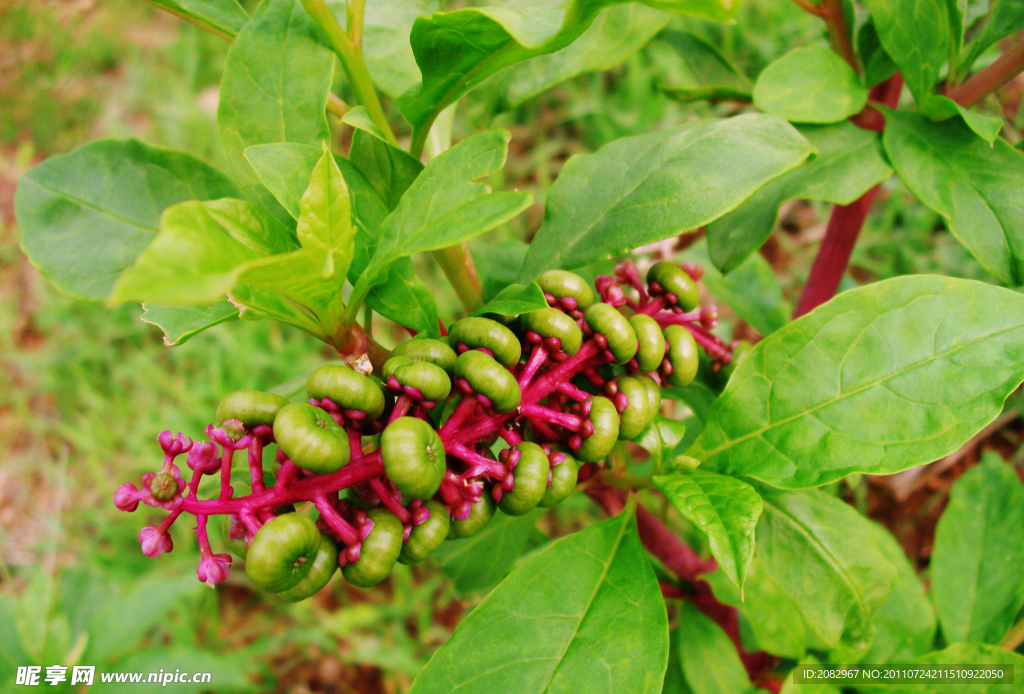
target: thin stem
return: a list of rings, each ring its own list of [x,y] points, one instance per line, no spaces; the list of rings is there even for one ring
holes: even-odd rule
[[[466,243],[464,243],[433,252],[433,257],[441,267],[467,312],[471,313],[484,305],[485,302],[480,281]]]
[[[146,0],[146,1],[162,10],[167,12],[201,28],[215,35],[228,41],[232,41],[235,36],[198,19],[183,12],[171,9],[167,5],[156,2],[153,0]]]
[[[348,5],[348,33],[352,41],[353,45],[357,50],[361,50],[362,46],[364,16],[365,8],[365,0],[349,0]]]
[[[367,108],[371,118],[382,131],[389,142],[397,146],[397,141],[388,123],[369,74],[360,46],[354,45],[352,40],[340,26],[333,14],[322,0],[302,0],[302,5],[324,33],[341,62],[349,82],[358,102]]]
[[[832,48],[837,53],[859,74],[860,68],[850,37],[850,32],[841,0],[822,0],[820,10],[820,16],[824,19]]]
[[[346,114],[349,109],[342,99],[332,92],[329,92],[326,110],[333,115],[340,119]]]
[[[1017,649],[1024,641],[1024,620],[1020,620],[1010,631],[1000,643],[1000,647],[1013,651]]]
[[[947,96],[962,106],[968,107],[978,104],[988,95],[1004,85],[1015,76],[1024,70],[1024,37],[1021,37],[994,62],[974,75],[959,86],[948,92]]]
[[[824,17],[824,13],[821,7],[815,5],[808,0],[793,0],[795,3],[807,12],[818,17]]]

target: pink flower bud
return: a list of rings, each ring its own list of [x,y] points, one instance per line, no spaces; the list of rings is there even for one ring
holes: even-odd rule
[[[164,431],[159,434],[158,441],[164,453],[172,458],[191,449],[193,445],[193,441],[182,433],[172,435],[170,431]]]
[[[165,553],[171,552],[173,548],[173,543],[169,534],[165,531],[161,532],[156,526],[145,526],[139,533],[138,538],[141,544],[143,553],[147,556],[153,558]]]
[[[232,563],[232,557],[228,554],[216,554],[204,558],[200,562],[197,568],[197,576],[200,581],[212,588],[217,584],[225,581],[228,576],[229,570]]]
[[[216,470],[220,467],[220,462],[218,459],[218,450],[216,444],[212,442],[204,442],[190,449],[186,462],[189,468],[198,473],[204,474],[208,474]]]
[[[133,512],[137,509],[142,496],[139,490],[132,483],[125,483],[115,491],[114,500],[115,505],[119,510],[127,512]]]

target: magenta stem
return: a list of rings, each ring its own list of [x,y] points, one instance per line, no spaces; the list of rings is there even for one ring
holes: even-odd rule
[[[252,487],[254,492],[263,492],[266,488],[263,479],[263,468],[262,464],[263,442],[254,436],[248,447],[248,458],[250,470]]]
[[[403,524],[407,524],[411,522],[411,516],[407,510],[401,505],[400,499],[396,498],[384,484],[379,476],[370,479],[369,482],[371,488],[380,499],[383,505],[396,516],[400,519]]]
[[[348,429],[347,433],[349,441],[350,451],[350,460],[355,460],[362,456],[362,448],[361,433],[353,429]]]
[[[409,410],[415,402],[409,395],[401,394],[396,400],[392,413],[389,418],[388,423],[389,424],[401,417],[406,415]]]
[[[323,493],[316,493],[313,498],[314,504],[323,519],[328,526],[341,540],[346,546],[354,546],[360,542],[358,533],[334,508]]]
[[[521,407],[523,415],[532,420],[544,422],[560,426],[573,432],[578,433],[584,421],[580,417],[568,413],[556,412],[548,408],[538,405],[530,404],[526,404]]]
[[[466,476],[470,477],[474,477],[478,476],[485,471],[494,477],[504,477],[506,472],[502,464],[479,454],[465,446],[454,442],[450,447],[446,447],[446,452],[464,461],[470,465],[471,469]]]
[[[209,542],[207,532],[207,526],[208,516],[199,513],[196,517],[197,524],[196,535],[200,547],[201,553],[204,559],[213,555]]]
[[[570,382],[564,381],[557,386],[556,391],[578,402],[583,402],[592,396]]]
[[[474,396],[464,395],[454,411],[438,434],[444,439],[446,435],[450,436],[461,426],[472,412],[477,409],[479,402]]]
[[[222,448],[221,473],[221,480],[220,499],[224,500],[230,498],[232,494],[230,485],[231,463],[233,455],[233,449],[226,446]]]
[[[547,351],[544,346],[541,344],[534,346],[530,356],[519,377],[518,382],[521,390],[526,389],[539,369],[547,359],[548,355]]]

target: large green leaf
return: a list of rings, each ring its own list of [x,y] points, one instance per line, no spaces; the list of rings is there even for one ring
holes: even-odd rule
[[[722,275],[710,260],[705,244],[700,244],[688,250],[687,259],[702,264],[705,270],[701,280],[712,294],[763,335],[768,335],[789,323],[792,316],[792,307],[783,295],[778,279],[770,263],[760,254],[754,253],[727,275]]]
[[[730,273],[767,240],[775,226],[781,205],[791,199],[818,199],[844,205],[852,203],[875,185],[893,174],[884,157],[879,136],[875,133],[861,129],[848,122],[827,125],[802,125],[797,128],[818,152],[818,156],[808,163],[782,175],[756,192],[736,209],[707,225],[709,253],[716,266],[726,273]]]
[[[188,154],[152,147],[134,139],[124,140],[98,140],[65,155],[52,157],[25,173],[20,179],[14,202],[22,247],[32,263],[60,290],[79,299],[100,300],[108,297],[119,275],[133,263],[137,255],[153,240],[159,228],[160,214],[168,207],[187,200],[206,200],[240,195],[236,186],[222,174]]]
[[[872,87],[884,81],[893,75],[898,69],[892,59],[881,44],[873,19],[869,16],[857,33],[857,51],[864,68],[864,80],[868,87]]]
[[[410,39],[423,80],[400,97],[396,103],[414,128],[414,139],[421,139],[439,113],[470,90],[501,70],[533,57],[558,51],[579,38],[603,8],[618,3],[613,0],[556,0],[552,2],[519,0],[500,7],[475,7],[434,14],[415,20]],[[741,4],[730,0],[649,0],[643,4],[677,13],[701,16],[722,21],[730,21]]]
[[[130,301],[151,301],[173,305],[209,305],[221,300],[235,284],[244,265],[266,255],[228,234],[213,218],[202,202],[190,201],[168,208],[162,215],[159,234],[138,257],[134,265],[118,279],[109,301],[115,303]]]
[[[991,145],[979,137],[957,118],[938,123],[913,113],[888,111],[884,140],[885,148],[894,167],[905,184],[922,202],[945,218],[951,231],[985,268],[1001,281],[1012,286],[1024,285],[1024,206],[1021,202],[1021,190],[1024,185],[1024,155],[1000,138]]]
[[[745,694],[752,689],[750,680],[732,641],[722,628],[689,601],[684,601],[680,604],[678,617],[679,625],[678,654],[683,675],[693,694]]]
[[[731,580],[742,587],[745,574],[754,555],[754,532],[763,507],[761,498],[751,486],[738,479],[699,469],[669,476],[655,476],[653,480],[655,485],[683,515],[707,535],[712,553],[719,565]]]
[[[332,154],[326,149],[313,170],[307,187],[300,201],[300,215],[297,221],[296,233],[302,248],[315,257],[321,264],[320,279],[327,280],[338,276],[340,284],[344,283],[354,252],[356,229],[352,219],[352,204],[348,188]]]
[[[820,46],[807,46],[793,51],[769,64],[759,75],[753,91],[754,104],[761,110],[794,122],[827,123],[841,121],[859,112],[867,102],[868,91],[852,68],[836,52]]]
[[[218,324],[238,318],[238,309],[226,301],[207,306],[191,307],[175,307],[152,303],[143,304],[144,311],[141,317],[143,321],[159,327],[164,333],[163,343],[168,347],[180,345],[204,330]]]
[[[896,570],[896,580],[892,593],[876,612],[874,622],[876,629],[874,639],[869,648],[857,660],[869,664],[877,664],[891,662],[903,662],[925,654],[933,648],[936,629],[936,619],[934,610],[921,581],[896,539],[882,525],[871,523],[879,548]]]
[[[919,106],[925,102],[936,84],[940,70],[949,57],[953,39],[945,0],[866,0],[881,44],[898,67]]]
[[[508,286],[515,283],[529,248],[528,244],[515,238],[494,243],[476,243],[468,246],[480,281],[485,299],[489,301]]]
[[[635,2],[609,6],[601,11],[591,25],[573,43],[551,54],[539,56],[513,66],[496,76],[488,86],[514,105],[518,105],[563,81],[583,73],[608,70],[619,65],[649,42],[669,21],[669,14]]]
[[[665,469],[665,465],[685,433],[687,427],[684,422],[666,417],[660,414],[656,414],[652,422],[634,441],[651,454],[651,458],[653,465],[652,470],[659,473]]]
[[[787,675],[779,694],[841,694],[841,690],[837,687],[824,681],[817,683],[794,683],[792,671]],[[799,665],[820,666],[821,662],[812,656],[808,656],[800,661]]]
[[[965,124],[976,134],[988,143],[995,142],[1003,126],[1003,117],[986,115],[960,105],[948,97],[941,95],[931,95],[919,110],[930,118],[939,121],[957,117],[962,118]]]
[[[371,120],[365,107],[358,107],[346,113],[342,121],[354,128],[349,155],[350,162],[358,169],[384,200],[389,210],[393,210],[404,193],[423,169],[423,164],[404,150],[388,142],[379,127]]]
[[[994,453],[988,453],[980,464],[967,471],[952,488],[948,504],[936,528],[930,567],[933,591],[946,643],[977,642],[998,644],[1014,622],[1015,615],[1024,604],[1024,487],[1012,467]]]
[[[748,102],[752,99],[753,83],[729,61],[716,47],[695,33],[670,30],[663,33],[660,38],[668,44],[680,58],[682,78],[670,85],[660,85],[661,89],[674,98],[683,102],[726,99]]]
[[[183,18],[225,38],[230,39],[238,33],[249,18],[246,13],[236,0],[146,0],[170,13]]]
[[[376,249],[366,269],[353,290],[353,301],[360,300],[370,288],[385,280],[387,270],[394,261],[421,252],[437,250],[462,242],[486,232],[516,216],[533,202],[529,193],[511,192],[489,193],[489,187],[478,180],[501,169],[506,157],[509,132],[501,130],[491,130],[474,135],[447,150],[431,161],[403,195],[397,206],[380,225]]]
[[[704,430],[688,453],[718,472],[749,476],[780,487],[797,488],[824,484],[854,472],[889,474],[940,458],[961,446],[1000,413],[1004,400],[1024,379],[1024,295],[978,282],[933,276],[898,277],[846,292],[764,339],[744,358],[710,411]]]
[[[524,551],[539,516],[544,512],[542,508],[521,516],[509,516],[499,511],[485,529],[471,538],[445,541],[432,556],[438,563],[460,593],[468,593],[487,588],[497,583],[507,575]]]
[[[496,694],[586,691],[629,694],[660,693],[668,656],[668,627],[666,611],[656,578],[636,533],[635,505],[631,503],[622,514],[555,541],[517,568],[461,622],[446,645],[439,649],[414,682],[409,694]]]
[[[960,694],[1019,694],[1021,690],[1020,674],[1024,669],[1024,656],[1006,649],[977,643],[963,643],[953,645],[941,651],[933,652],[910,661],[909,664],[924,666],[933,669],[937,666],[956,665],[985,669],[1002,666],[1001,670],[1014,669],[1014,683],[978,682],[952,684],[939,684],[929,681],[905,683],[863,684],[857,685],[857,690],[869,694],[933,694],[938,691]]]
[[[764,512],[757,527],[757,554],[761,566],[782,593],[790,599],[800,612],[806,625],[825,646],[865,647],[874,633],[873,616],[892,590],[897,573],[880,549],[870,523],[845,503],[818,490],[784,491],[763,486],[759,490],[764,501]]]
[[[760,557],[756,554],[748,570],[742,599],[736,585],[720,570],[702,577],[710,584],[716,597],[722,602],[732,606],[743,612],[749,624],[758,648],[777,656],[795,659],[803,657],[808,647],[808,642],[813,636],[809,634],[800,610],[790,597],[776,584],[762,564]]]
[[[577,267],[619,255],[628,249],[670,237],[705,224],[731,210],[765,184],[801,164],[812,152],[811,146],[789,123],[772,116],[749,114],[723,120],[703,120],[654,133],[618,139],[593,154],[573,156],[565,165],[548,196],[544,223],[534,239],[519,278],[529,281],[546,269]]]
[[[428,335],[437,333],[437,307],[432,293],[417,276],[409,259],[404,257],[390,266],[386,281],[372,289],[366,299],[369,306],[382,315]],[[265,185],[294,219],[299,217],[299,205],[304,185],[301,180],[308,180],[322,150],[318,147],[288,143],[255,146],[247,149],[245,155]],[[381,224],[388,214],[386,203],[360,172],[346,159],[334,156],[351,195],[353,216],[357,230],[354,255],[348,271],[348,280],[354,284],[366,268],[376,246]]]
[[[318,28],[297,0],[265,0],[239,33],[229,49],[219,93],[218,122],[222,143],[234,177],[249,200],[272,212],[283,223],[290,226],[291,220],[272,194],[264,187],[243,155],[246,148],[260,144],[286,142],[318,145],[331,139],[325,110],[333,73],[335,55],[321,42]],[[304,189],[307,177],[300,182]]]

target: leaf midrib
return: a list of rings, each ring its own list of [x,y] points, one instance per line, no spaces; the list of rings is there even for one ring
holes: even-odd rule
[[[703,452],[704,457],[709,458],[740,443],[763,434],[768,431],[808,415],[813,412],[846,399],[870,388],[878,386],[895,377],[945,356],[955,353],[976,343],[999,335],[1006,332],[1020,329],[1023,326],[1019,324],[1001,329],[976,338],[947,351],[911,365],[887,375],[880,380],[866,384],[793,415],[784,418],[767,426],[740,437],[730,440],[725,444]],[[808,341],[801,349],[805,348],[812,341]],[[718,424],[716,411],[716,426]]]

